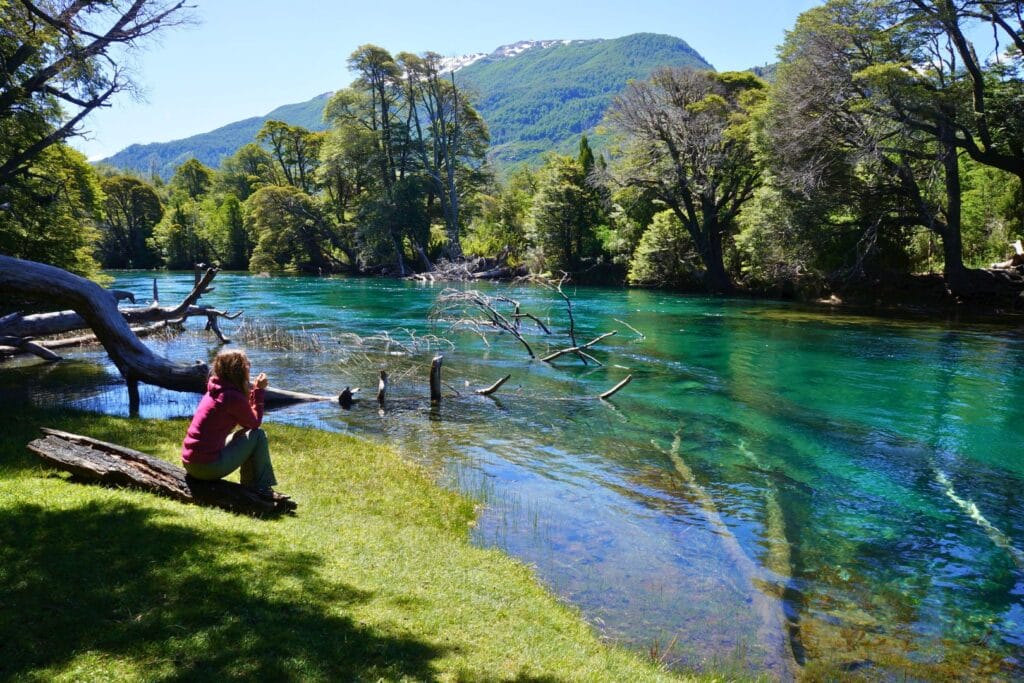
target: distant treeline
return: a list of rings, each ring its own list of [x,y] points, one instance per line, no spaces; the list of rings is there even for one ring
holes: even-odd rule
[[[992,284],[977,268],[1007,257],[1010,242],[1024,235],[1024,73],[1024,22],[1012,3],[832,0],[803,14],[786,38],[770,84],[753,74],[667,68],[629,84],[605,115],[607,145],[597,150],[582,136],[577,155],[549,154],[539,168],[520,167],[498,178],[487,162],[489,131],[466,91],[440,72],[438,55],[391,54],[375,45],[361,46],[349,59],[358,79],[326,103],[327,131],[315,131],[273,120],[216,171],[190,159],[165,183],[102,169],[98,174],[65,146],[52,146],[39,162],[47,173],[64,178],[64,192],[48,205],[24,201],[0,214],[0,250],[85,271],[101,266],[189,268],[196,261],[255,271],[384,273],[398,275],[431,268],[436,259],[499,255],[538,272],[571,272],[579,279],[618,279],[637,284],[721,291],[812,292],[885,274],[942,272],[951,291],[965,294]]]

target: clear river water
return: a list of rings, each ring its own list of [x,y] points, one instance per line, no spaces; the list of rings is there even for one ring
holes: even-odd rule
[[[608,637],[685,667],[733,665],[787,679],[821,665],[885,678],[1024,677],[1024,458],[1024,334],[1004,328],[854,316],[779,303],[681,296],[650,291],[582,288],[572,293],[579,341],[618,330],[591,351],[601,367],[566,355],[550,365],[531,359],[509,335],[478,336],[429,321],[430,307],[443,286],[388,280],[251,276],[222,273],[203,303],[246,312],[240,321],[223,325],[230,337],[242,320],[271,322],[277,327],[243,344],[275,386],[335,395],[344,386],[363,387],[362,400],[347,412],[335,404],[305,404],[274,411],[269,419],[384,439],[482,503],[474,541],[500,547],[536,568],[537,575]],[[75,391],[75,405],[125,414],[126,392],[99,349],[68,352],[73,364],[105,364]],[[567,347],[565,306],[546,288],[479,285],[492,295],[509,294],[552,326],[552,337],[530,334],[538,350]],[[183,361],[211,358],[220,345],[193,319],[183,335],[148,342],[159,352]],[[144,387],[142,416],[189,416],[199,397]],[[49,367],[30,360],[4,370],[28,381],[37,400],[68,400],[44,380]],[[426,386],[429,359],[443,352],[446,398],[431,409]],[[192,286],[188,274],[157,274],[162,302],[177,302]],[[148,300],[152,273],[115,273],[115,286]],[[372,400],[381,366],[392,372],[393,386],[384,412]],[[472,394],[507,373],[513,377],[492,399]],[[634,381],[608,402],[593,398],[629,374]],[[388,331],[394,342],[357,343],[348,333],[375,335]]]

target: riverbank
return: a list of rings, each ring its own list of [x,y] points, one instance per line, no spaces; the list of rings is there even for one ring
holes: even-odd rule
[[[8,407],[0,453],[0,679],[95,680],[222,680],[228,678],[323,680],[678,680],[654,662],[602,642],[575,611],[561,604],[537,582],[529,568],[499,551],[474,547],[467,536],[474,519],[473,501],[433,484],[427,473],[385,446],[332,433],[274,424],[270,433],[281,489],[300,501],[298,516],[268,521],[178,503],[145,493],[79,484],[41,468],[24,446],[44,424],[128,445],[174,462],[185,421],[131,420],[95,414]]]

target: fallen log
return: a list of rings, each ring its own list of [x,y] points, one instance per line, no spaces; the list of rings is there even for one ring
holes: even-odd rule
[[[88,437],[45,428],[45,436],[29,443],[27,448],[41,457],[46,465],[70,472],[77,478],[111,485],[138,488],[163,495],[182,502],[217,507],[233,511],[262,515],[273,515],[293,512],[298,505],[288,497],[277,493],[267,496],[239,484],[223,480],[203,481],[188,476],[184,469],[138,451]]]
[[[154,280],[154,301],[148,306],[133,308],[118,309],[129,325],[140,325],[166,321],[175,321],[194,316],[207,317],[207,330],[212,329],[221,340],[226,341],[215,323],[220,316],[234,321],[242,312],[231,313],[195,304],[201,295],[212,290],[209,285],[219,271],[211,267],[197,281],[193,289],[176,307],[161,306],[157,298],[156,284]],[[47,337],[89,328],[91,323],[75,309],[23,316],[19,314],[0,318],[0,334],[21,337]],[[111,290],[101,290],[110,294]],[[115,295],[114,302],[119,301]]]
[[[209,367],[204,363],[184,364],[159,356],[146,346],[131,330],[125,317],[117,307],[116,301],[107,290],[88,280],[52,266],[0,255],[0,290],[70,307],[85,320],[126,382],[129,396],[129,413],[138,414],[140,400],[138,386],[140,382],[178,391],[197,393],[205,393]],[[267,405],[301,402],[334,401],[336,397],[289,391],[268,387],[265,397]],[[189,296],[171,312],[179,315],[193,305],[195,300],[205,289],[217,271],[210,269]]]

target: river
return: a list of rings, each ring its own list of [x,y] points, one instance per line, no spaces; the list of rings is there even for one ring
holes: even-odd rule
[[[1024,336],[997,327],[864,317],[773,302],[694,297],[639,290],[582,288],[572,292],[579,341],[618,330],[591,351],[601,366],[567,355],[550,365],[531,359],[510,335],[480,336],[431,323],[428,312],[443,286],[388,280],[251,276],[222,273],[203,302],[246,314],[223,328],[230,337],[242,320],[273,322],[280,348],[249,338],[254,370],[267,372],[275,386],[336,395],[344,386],[363,387],[362,400],[349,412],[334,404],[297,405],[273,412],[269,420],[321,427],[386,440],[483,504],[474,542],[500,547],[535,567],[537,575],[608,637],[685,667],[726,666],[788,678],[804,670],[860,671],[873,677],[1022,676],[1024,667],[1024,461],[1020,456],[1024,406]],[[4,373],[34,387],[34,398],[124,414],[127,399],[110,364],[77,383],[72,397],[43,380],[47,366],[25,361]],[[567,346],[565,306],[546,288],[480,285],[492,295],[509,294],[552,326],[554,336],[530,335],[539,350]],[[211,358],[219,346],[194,319],[184,335],[148,342],[159,352],[183,361]],[[189,416],[199,397],[143,388],[143,416]],[[445,400],[435,409],[427,401],[426,367],[437,352],[444,353]],[[188,275],[159,273],[161,300],[176,303],[192,286]],[[115,273],[115,286],[148,297],[152,273]],[[379,366],[393,374],[389,403],[381,413],[373,399]],[[69,352],[71,368],[104,362],[101,351]],[[513,377],[491,400],[472,393],[507,373]],[[593,398],[630,374],[634,381],[608,402]],[[394,341],[359,344],[347,334],[377,335],[385,331]]]

